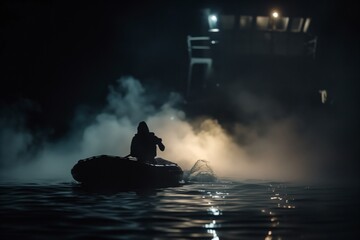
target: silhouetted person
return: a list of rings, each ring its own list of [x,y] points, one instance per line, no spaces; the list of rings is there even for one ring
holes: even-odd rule
[[[154,133],[149,131],[147,124],[143,121],[138,124],[137,132],[133,138],[131,144],[131,151],[130,155],[137,158],[140,161],[146,162],[147,161],[154,161],[154,159],[156,155],[156,146],[159,146],[160,151],[164,151],[165,147],[162,143],[162,139],[157,137]]]

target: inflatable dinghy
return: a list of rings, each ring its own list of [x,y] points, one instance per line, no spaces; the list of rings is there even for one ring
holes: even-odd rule
[[[137,187],[160,186],[174,186],[179,185],[183,177],[183,171],[176,163],[160,158],[155,158],[153,162],[149,163],[140,162],[135,158],[104,155],[100,155],[80,160],[74,166],[71,171],[72,176],[76,181],[85,185],[96,186],[103,186],[103,185],[119,187]]]

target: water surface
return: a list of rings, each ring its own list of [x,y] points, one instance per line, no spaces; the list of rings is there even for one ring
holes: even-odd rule
[[[312,186],[267,182],[237,182],[223,181],[218,183],[200,183],[188,184],[178,187],[138,190],[118,190],[102,192],[85,189],[75,183],[32,183],[22,184],[4,183],[0,185],[1,239],[268,239],[356,239],[360,237],[359,224],[358,188],[326,185]]]

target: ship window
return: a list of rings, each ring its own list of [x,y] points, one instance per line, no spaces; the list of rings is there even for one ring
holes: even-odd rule
[[[274,22],[274,30],[281,31],[286,31],[288,25],[289,19],[288,17],[283,17],[274,19],[273,18]]]
[[[222,15],[220,19],[221,29],[229,30],[234,28],[234,25],[235,19],[234,15]]]
[[[240,29],[250,29],[252,24],[252,20],[253,20],[252,16],[240,16],[239,21],[239,25]]]
[[[307,32],[310,25],[311,19],[312,18],[306,18],[306,20],[304,26],[303,32],[307,33],[305,32]]]
[[[256,26],[258,30],[264,30],[262,31],[268,30],[269,26],[269,17],[261,16],[257,16],[256,19]]]
[[[303,18],[295,17],[297,18],[293,18],[290,26],[290,31],[293,32],[300,32],[303,24],[304,20]]]

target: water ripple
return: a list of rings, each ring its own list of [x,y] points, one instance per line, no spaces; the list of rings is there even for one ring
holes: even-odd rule
[[[349,188],[347,190],[323,186],[310,187],[279,183],[251,183],[221,182],[214,184],[192,184],[179,187],[141,190],[105,192],[90,191],[72,183],[41,184],[0,184],[0,206],[2,239],[15,239],[19,238],[32,239],[186,239],[326,239],[351,238],[359,235],[359,208],[357,202],[359,192]]]

